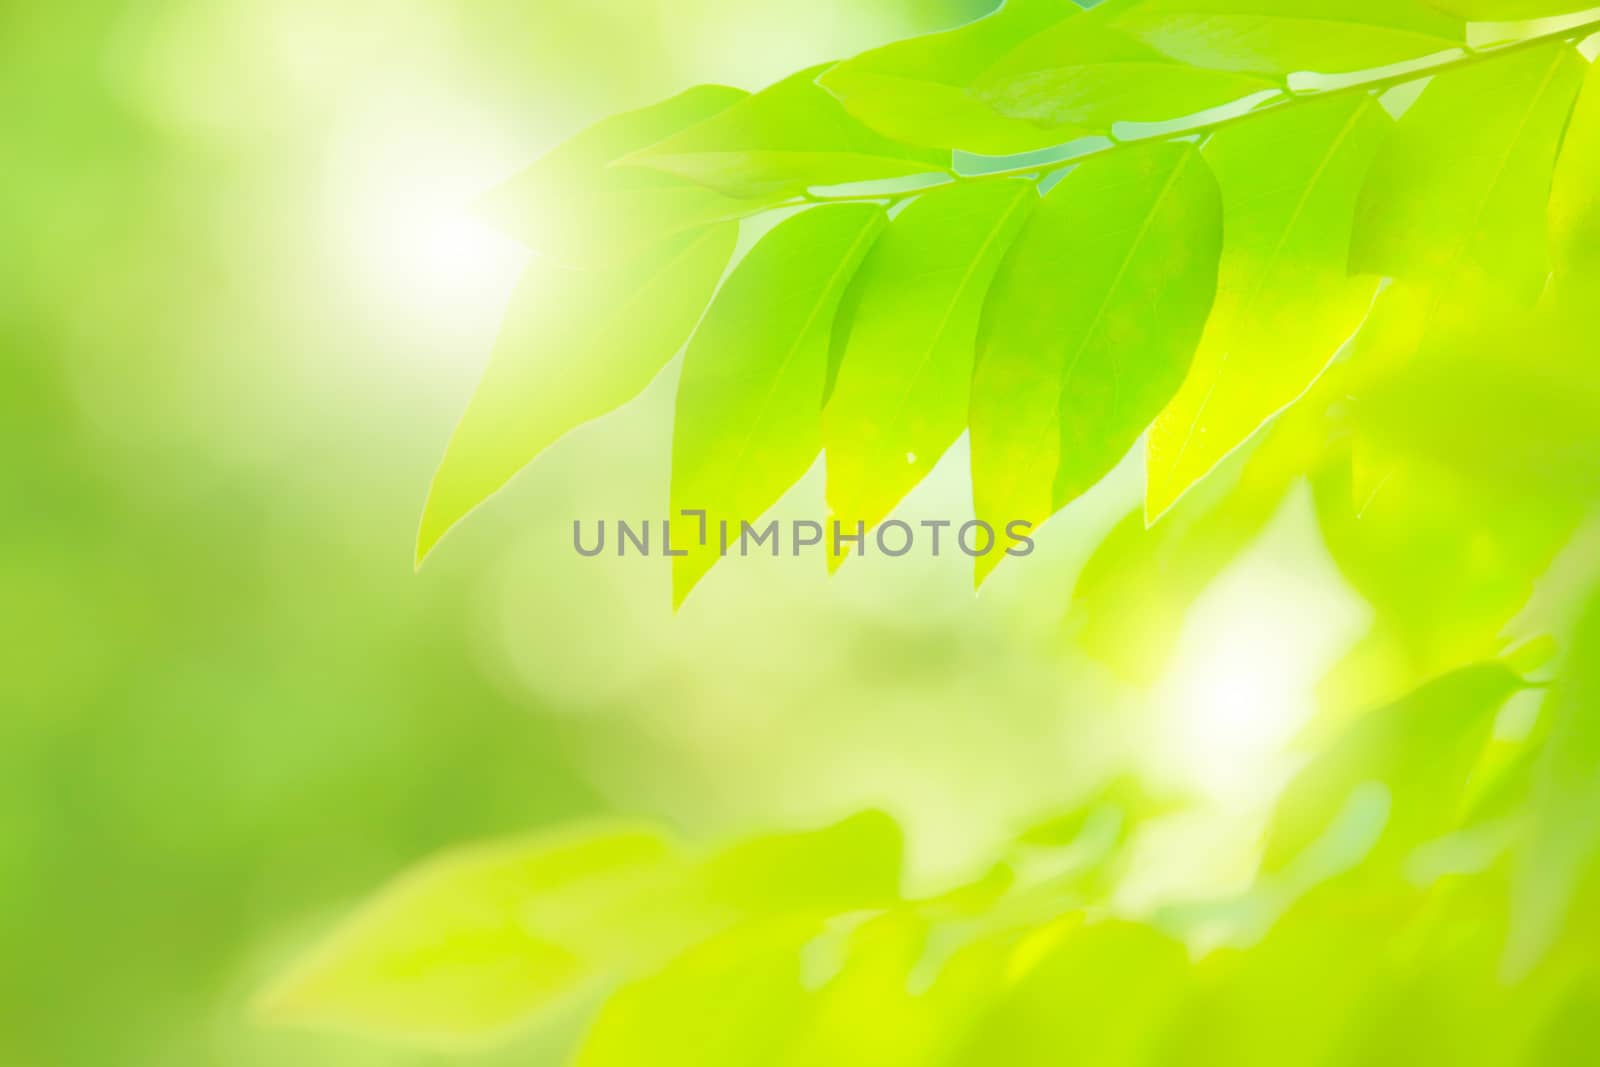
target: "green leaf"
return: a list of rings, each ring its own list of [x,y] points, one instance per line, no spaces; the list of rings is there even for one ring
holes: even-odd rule
[[[745,923],[688,950],[659,972],[621,988],[607,1001],[589,1030],[573,1062],[575,1067],[637,1067],[643,1063],[670,1067],[741,1067],[778,1062],[784,1049],[799,1036],[807,1021],[813,997],[803,986],[801,948],[821,931],[820,923],[802,918]]]
[[[1595,5],[1592,0],[1428,0],[1431,7],[1473,21],[1519,21],[1573,13],[1592,9]]]
[[[1349,726],[1293,779],[1279,800],[1267,838],[1263,864],[1266,872],[1280,871],[1330,829],[1358,788],[1370,782],[1386,787],[1390,796],[1389,818],[1377,847],[1389,855],[1402,855],[1414,845],[1452,830],[1471,772],[1479,760],[1500,707],[1527,684],[1505,664],[1485,662],[1434,680],[1394,705],[1367,713]]]
[[[1124,1067],[1157,1061],[1152,1055],[1169,1014],[1177,1009],[1189,991],[1189,966],[1184,946],[1147,926],[1114,920],[1087,922],[1079,915],[1070,915],[1030,932],[1014,951],[998,1003],[987,1013],[954,1063],[963,1067],[1045,1067],[1066,1062]]]
[[[1203,68],[1284,76],[1296,72],[1345,73],[1413,60],[1465,45],[1464,24],[1412,0],[1136,0],[1114,15],[1111,22],[1177,60]]]
[[[623,159],[624,163],[667,171],[732,196],[747,198],[781,198],[814,187],[902,177],[949,170],[949,153],[904,145],[879,135],[853,119],[836,100],[816,84],[817,77],[831,66],[826,64],[796,73],[713,117]]]
[[[861,268],[847,297],[849,332],[838,377],[823,419],[829,509],[847,529],[876,526],[933,467],[966,427],[979,318],[995,271],[1039,200],[1032,182],[1005,181],[950,186],[925,195],[898,214]]]
[[[972,93],[971,85],[982,73],[1025,40],[1080,11],[1066,0],[1008,0],[993,14],[956,29],[894,43],[840,63],[822,75],[820,85],[841,100],[851,115],[884,135],[908,143],[994,155],[1021,153],[1047,147],[1063,140],[1062,133],[999,114]]]
[[[892,817],[871,810],[816,831],[769,835],[737,844],[708,861],[701,877],[713,901],[748,912],[828,915],[890,905],[899,901],[903,848],[902,834]]]
[[[1577,920],[1580,891],[1593,890],[1600,867],[1600,713],[1600,597],[1589,603],[1548,702],[1550,736],[1535,771],[1531,827],[1516,869],[1513,890],[1513,930],[1508,952],[1513,973],[1524,974],[1557,944],[1565,928]]]
[[[273,1019],[348,1026],[410,1036],[444,1038],[492,1033],[510,1027],[572,992],[594,973],[581,924],[551,920],[553,916],[581,914],[571,904],[642,885],[674,862],[674,853],[663,840],[650,832],[618,830],[459,849],[431,861],[394,884],[344,924],[315,953],[264,997],[263,1010]]]
[[[605,265],[629,258],[665,238],[708,223],[739,218],[761,208],[761,202],[735,200],[683,178],[647,168],[611,165],[617,160],[720,113],[749,96],[744,90],[703,84],[653,106],[610,117],[586,129],[483,198],[479,211],[496,225],[531,248],[562,263],[575,266]]]
[[[1600,66],[1591,65],[1570,121],[1554,176],[1549,213],[1557,287],[1576,288],[1589,293],[1600,289]]]
[[[821,415],[835,313],[843,292],[887,221],[883,208],[870,204],[837,204],[807,210],[781,223],[741,262],[721,290],[686,353],[678,391],[673,450],[672,498],[674,551],[687,552],[673,560],[674,600],[679,605],[720,556],[722,523],[728,523],[731,542],[738,538],[741,522],[755,522],[813,462],[821,449]],[[705,526],[678,516],[686,508],[706,512]]]
[[[511,301],[506,322],[484,375],[450,442],[430,489],[418,536],[417,557],[419,565],[446,532],[547,447],[579,425],[611,411],[636,396],[684,344],[711,298],[735,248],[737,225],[726,223],[671,239],[640,258],[622,266],[588,272],[572,271],[536,260],[527,269]]]
[[[1216,305],[1187,380],[1152,428],[1148,441],[1146,514],[1154,522],[1185,492],[1272,417],[1305,392],[1363,320],[1377,289],[1376,279],[1348,276],[1349,241],[1358,197],[1371,162],[1392,124],[1374,98],[1362,96],[1315,101],[1222,129],[1206,145],[1203,153],[1222,185],[1225,231]]]
[[[1439,74],[1405,116],[1376,160],[1358,210],[1351,262],[1354,270],[1434,284],[1514,303],[1532,303],[1544,286],[1550,270],[1546,212],[1557,149],[1585,68],[1584,60],[1569,45],[1553,42]]]
[[[1377,610],[1379,627],[1393,637],[1399,654],[1396,665],[1402,685],[1496,655],[1504,646],[1504,627],[1528,603],[1538,580],[1572,532],[1580,508],[1564,500],[1545,502],[1489,485],[1408,451],[1387,452],[1380,482],[1363,493],[1352,492],[1349,464],[1330,464],[1312,480],[1317,513],[1326,546],[1345,577]],[[1414,418],[1425,418],[1418,408],[1442,400],[1435,391],[1409,392],[1405,406]],[[1362,671],[1366,685],[1378,683],[1381,672],[1370,663]]]
[[[1050,132],[1057,142],[1085,135],[1109,133],[1117,123],[1171,121],[1280,87],[1277,82],[1255,75],[1202,68],[1173,61],[1150,46],[1105,25],[1106,19],[1095,12],[1044,30],[1011,51],[972,81],[972,94],[1002,117],[1026,121]]]
[[[1161,678],[1191,606],[1219,574],[1252,542],[1278,511],[1295,479],[1312,464],[1323,443],[1309,417],[1280,421],[1259,443],[1233,453],[1204,484],[1186,496],[1156,526],[1146,524],[1143,506],[1134,509],[1106,536],[1080,572],[1072,597],[1066,626],[1080,649],[1130,684],[1149,687]]]
[[[1041,522],[1110,472],[1175,392],[1187,372],[1214,298],[1222,233],[1221,196],[1208,167],[1193,146],[1150,143],[1091,158],[1061,181],[1044,199],[998,276],[982,319],[970,417],[974,495],[977,517],[1001,529],[1013,521]],[[977,562],[980,583],[998,560],[992,554]]]

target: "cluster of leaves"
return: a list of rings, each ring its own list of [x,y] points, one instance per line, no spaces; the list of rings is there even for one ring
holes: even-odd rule
[[[1171,810],[1121,778],[1019,836],[984,878],[936,896],[910,899],[901,891],[901,838],[888,817],[870,812],[821,831],[760,837],[701,858],[647,829],[608,828],[453,851],[393,885],[266,998],[278,1019],[333,1023],[434,1041],[490,1037],[576,1002],[595,1005],[573,1062],[580,1067],[653,1063],[737,1067],[764,1064],[878,1067],[983,1064],[1230,1064],[1422,1062],[1507,1065],[1590,1062],[1600,1045],[1589,1016],[1600,990],[1600,963],[1589,950],[1600,861],[1600,756],[1592,711],[1600,694],[1600,610],[1546,705],[1545,728],[1516,743],[1491,739],[1497,711],[1527,684],[1510,664],[1494,661],[1456,671],[1348,724],[1289,784],[1268,827],[1257,882],[1237,898],[1167,906],[1134,921],[1111,906],[1137,830]]]
[[[1328,683],[1341,723],[1279,798],[1250,890],[1130,918],[1115,897],[1137,827],[1161,808],[1122,782],[1021,836],[985,879],[930,899],[904,896],[894,824],[870,814],[817,833],[760,838],[706,859],[646,831],[600,831],[447,854],[383,894],[267,998],[275,1014],[433,1037],[498,1032],[584,996],[601,999],[576,1063],[925,1065],[1060,1063],[1563,1063],[1593,1060],[1600,967],[1587,951],[1600,872],[1600,605],[1562,641],[1569,652],[1532,731],[1514,742],[1493,732],[1502,705],[1529,685],[1505,652],[1505,628],[1600,495],[1600,395],[1589,310],[1600,293],[1600,77],[1590,62],[1599,16],[1573,0],[1113,0],[1083,10],[1061,0],[1012,0],[988,19],[800,73],[756,94],[705,86],[582,132],[490,198],[490,212],[536,251],[493,359],[436,477],[422,524],[420,554],[554,440],[638,394],[683,349],[673,446],[672,506],[753,522],[824,453],[829,509],[846,525],[880,523],[964,432],[970,437],[975,514],[996,524],[1044,520],[1092,487],[1145,438],[1147,499],[1113,531],[1081,574],[1071,608],[1083,649],[1135,682],[1157,675],[1190,602],[1306,478],[1334,561],[1375,608],[1376,627]],[[680,601],[715,561],[676,537],[675,592]]]
[[[1510,25],[1498,44],[1471,49],[1468,19],[1523,19],[1583,8],[1569,0],[1292,0],[1110,0],[1086,11],[1064,0],[1012,0],[981,21],[796,74],[756,94],[707,85],[585,130],[488,198],[487,213],[539,253],[514,298],[498,349],[437,473],[423,518],[418,555],[559,436],[635,397],[685,344],[673,444],[672,506],[753,522],[825,451],[828,507],[847,528],[879,524],[963,432],[970,435],[975,513],[991,523],[1041,522],[1102,479],[1147,432],[1148,524],[1288,408],[1330,404],[1330,391],[1313,389],[1354,334],[1365,365],[1341,385],[1361,392],[1361,446],[1352,488],[1360,504],[1393,476],[1392,452],[1456,448],[1431,426],[1383,417],[1435,388],[1424,354],[1479,339],[1485,324],[1558,335],[1563,294],[1594,278],[1600,154],[1600,85],[1578,45],[1594,19]],[[690,550],[673,575],[680,601],[716,560],[715,549]],[[1001,557],[979,561],[980,581]]]

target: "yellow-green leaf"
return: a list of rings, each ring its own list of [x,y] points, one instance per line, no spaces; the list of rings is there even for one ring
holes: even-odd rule
[[[1359,787],[1374,782],[1389,791],[1389,816],[1377,847],[1395,856],[1422,842],[1452,830],[1467,781],[1488,740],[1497,710],[1527,683],[1503,663],[1487,663],[1469,667],[1432,681],[1396,704],[1372,711],[1356,720],[1297,775],[1279,799],[1267,839],[1263,864],[1267,871],[1280,871],[1329,829]]]
[[[1591,65],[1570,121],[1555,173],[1550,203],[1550,222],[1557,286],[1585,292],[1600,291],[1600,66]]]
[[[1094,13],[1050,27],[1025,41],[979,75],[972,83],[972,94],[1001,116],[1032,123],[1062,142],[1086,134],[1108,134],[1117,123],[1171,121],[1280,87],[1276,81],[1251,74],[1205,68],[1174,61],[1146,44],[1105,25],[1106,17]]]
[[[1550,271],[1546,212],[1557,150],[1586,67],[1572,47],[1557,41],[1439,74],[1403,118],[1375,162],[1358,209],[1351,263],[1356,271],[1445,286],[1499,301],[1529,303],[1540,294]]]
[[[974,498],[978,517],[1000,530],[1013,521],[1041,522],[1110,472],[1179,387],[1188,370],[1215,294],[1222,230],[1221,196],[1207,164],[1192,146],[1164,142],[1119,150],[1087,161],[1050,191],[1001,270],[983,314],[970,417]],[[993,554],[978,560],[979,582],[999,560]]]
[[[652,106],[606,118],[550,151],[536,163],[484,197],[478,210],[490,221],[532,249],[570,266],[595,266],[624,260],[667,237],[712,222],[738,218],[762,207],[759,201],[739,201],[677,176],[641,167],[613,166],[615,161],[724,111],[749,96],[741,89],[703,84]]]
[[[601,270],[574,272],[537,259],[527,269],[514,295],[496,347],[472,400],[455,431],[430,488],[418,536],[417,557],[419,564],[449,529],[544,450],[569,431],[616,408],[636,396],[679,350],[699,319],[729,262],[737,239],[737,225],[726,223],[671,239],[632,262]]]
[[[418,1037],[449,1038],[491,1033],[516,1024],[568,994],[596,972],[580,925],[550,921],[552,915],[582,915],[569,902],[641,885],[676,858],[667,844],[654,833],[622,830],[459,849],[435,859],[395,883],[342,926],[299,967],[265,996],[262,1010],[278,1020],[347,1026]]]
[[[839,99],[853,116],[886,136],[908,143],[994,155],[1019,153],[1047,147],[1064,139],[1061,132],[999,114],[972,92],[972,82],[1022,42],[1081,10],[1067,0],[1007,0],[994,13],[957,29],[897,42],[844,61],[821,75],[820,84]]]
[[[1039,199],[1032,183],[1011,181],[949,186],[923,196],[897,215],[862,267],[847,298],[849,333],[835,387],[824,414],[823,437],[827,458],[827,496],[832,515],[848,529],[875,527],[933,467],[966,427],[979,317],[997,268]]]
[[[673,448],[672,502],[674,551],[687,553],[673,559],[674,600],[679,604],[722,554],[724,528],[736,543],[743,521],[754,523],[813,462],[821,449],[821,415],[834,319],[842,294],[887,221],[883,208],[872,204],[837,204],[810,209],[784,221],[765,237],[738,266],[719,293],[687,351],[678,393]],[[705,511],[703,522],[680,517],[684,510]]]
[[[1341,73],[1385,66],[1424,57],[1465,45],[1464,24],[1414,0],[1136,0],[1115,14],[1111,22],[1175,59],[1201,67],[1284,76],[1296,72]]]
[[[1362,96],[1316,101],[1223,129],[1205,146],[1204,154],[1220,182],[1224,205],[1225,232],[1216,305],[1187,380],[1153,426],[1148,441],[1146,514],[1152,521],[1272,417],[1306,391],[1361,322],[1378,287],[1375,278],[1350,276],[1346,265],[1356,203],[1372,159],[1392,124],[1375,100]]]
[[[640,152],[625,157],[621,162],[667,171],[738,198],[782,197],[813,187],[901,177],[949,170],[949,153],[894,142],[861,124],[815,82],[831,65],[825,64],[796,73],[714,116]]]

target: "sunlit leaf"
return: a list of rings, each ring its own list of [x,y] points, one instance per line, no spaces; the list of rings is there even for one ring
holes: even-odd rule
[[[1051,131],[1056,141],[1109,132],[1119,122],[1167,122],[1277,88],[1277,82],[1254,75],[1209,69],[1176,62],[1145,44],[1105,24],[1106,19],[1094,13],[1044,29],[1009,52],[972,81],[971,93],[997,114]]]
[[[921,198],[896,217],[861,268],[846,299],[848,335],[837,380],[823,418],[823,439],[827,455],[827,498],[833,516],[850,529],[876,526],[933,467],[966,427],[979,317],[997,268],[1039,200],[1031,182],[998,182],[944,188]]]
[[[1000,272],[983,316],[970,415],[974,493],[978,517],[1002,529],[1013,521],[1040,522],[1109,473],[1171,397],[1186,375],[1214,297],[1222,232],[1221,196],[1200,153],[1188,145],[1154,143],[1088,160],[1050,191]],[[993,555],[978,560],[980,581],[999,559]]]
[[[870,204],[835,204],[807,210],[781,223],[744,259],[723,286],[686,353],[678,394],[673,447],[672,510],[676,518],[685,510],[705,511],[704,527],[692,518],[673,523],[674,551],[687,553],[673,560],[674,600],[679,604],[722,554],[724,522],[736,542],[743,522],[754,523],[815,460],[822,446],[821,414],[835,314],[844,291],[887,221],[883,208]]]
[[[998,1002],[986,1015],[954,1063],[972,1067],[1001,1063],[1018,1067],[1045,1067],[1060,1063],[1065,1049],[1078,1062],[1131,1067],[1146,1062],[1158,1043],[1161,1024],[1182,1001],[1188,989],[1189,969],[1184,947],[1147,926],[1114,921],[1085,922],[1080,916],[1069,916],[1031,933],[1014,949]]]
[[[1280,75],[1298,72],[1338,73],[1387,66],[1465,45],[1464,24],[1412,0],[1134,0],[1113,16],[1112,25],[1126,30],[1174,58],[1203,68]]]
[[[1543,290],[1550,268],[1546,211],[1556,155],[1586,64],[1574,49],[1558,41],[1438,74],[1403,118],[1376,160],[1358,210],[1351,264],[1358,271],[1446,286],[1503,302],[1530,303]]]
[[[780,197],[813,187],[909,176],[949,169],[949,153],[897,143],[860,124],[815,81],[830,65],[821,65],[793,75],[713,116],[640,152],[625,157],[621,162],[667,171],[735,197]]]
[[[884,135],[909,143],[995,155],[1018,153],[1046,147],[1064,139],[1062,132],[999,114],[972,93],[972,84],[985,70],[1033,35],[1080,10],[1067,0],[1007,0],[995,13],[957,29],[898,42],[844,61],[821,75],[820,84],[839,99],[853,116]]]
[[[747,1067],[752,1064],[778,1062],[783,1050],[800,1034],[810,1013],[812,996],[802,985],[801,947],[821,931],[815,920],[786,919],[746,923],[692,948],[659,972],[622,988],[609,999],[590,1028],[575,1059],[573,1067],[632,1067],[644,1063],[693,1067]]]
[[[1591,65],[1570,121],[1555,173],[1550,203],[1550,223],[1558,287],[1568,287],[1584,292],[1600,291],[1600,66]]]
[[[505,1029],[569,994],[594,974],[594,962],[585,956],[581,927],[552,921],[573,898],[593,898],[638,885],[675,861],[673,852],[656,834],[619,831],[469,848],[445,854],[399,881],[346,923],[300,967],[266,996],[263,1009],[274,1018],[337,1024],[421,1036],[465,1036]]]
[[[768,835],[737,844],[708,861],[700,877],[712,899],[742,910],[827,915],[890,905],[899,900],[903,843],[899,828],[891,818],[879,812],[866,812],[817,831]]]
[[[1359,787],[1374,782],[1389,791],[1389,817],[1378,847],[1392,853],[1451,830],[1469,775],[1480,756],[1499,707],[1527,683],[1502,663],[1490,663],[1470,667],[1435,680],[1396,704],[1364,714],[1317,754],[1289,785],[1279,801],[1265,847],[1264,869],[1278,872],[1321,836],[1334,822]]]
[[[565,433],[622,405],[642,391],[688,339],[728,264],[737,238],[737,227],[729,222],[675,238],[623,266],[593,271],[572,271],[537,260],[528,267],[514,295],[489,365],[452,438],[430,489],[418,536],[417,557],[420,562],[451,527]]]
[[[1508,951],[1512,973],[1525,974],[1554,946],[1564,930],[1579,918],[1577,913],[1581,890],[1593,890],[1600,867],[1600,599],[1589,603],[1548,702],[1549,735],[1542,760],[1536,768],[1531,808],[1532,826],[1516,870],[1512,939]]]
[[[1108,534],[1084,566],[1073,592],[1066,626],[1080,649],[1133,685],[1148,686],[1159,680],[1177,643],[1189,609],[1207,587],[1265,527],[1284,500],[1293,481],[1310,461],[1286,437],[1276,440],[1269,437],[1255,453],[1238,452],[1154,526],[1147,525],[1143,505],[1133,509]]]
[[[570,139],[484,198],[479,210],[495,224],[536,251],[571,266],[593,266],[624,259],[665,238],[700,225],[740,217],[762,208],[761,201],[736,200],[681,177],[641,167],[611,165],[617,160],[724,111],[749,96],[743,90],[705,84],[652,106],[607,118]]]
[[[1224,204],[1225,232],[1216,306],[1185,384],[1152,427],[1148,443],[1146,512],[1153,520],[1267,420],[1306,391],[1361,322],[1377,289],[1375,279],[1348,276],[1347,256],[1356,203],[1371,161],[1392,123],[1371,97],[1320,100],[1224,129],[1208,142],[1203,153],[1220,181]]]
[[[1516,21],[1554,16],[1588,10],[1595,6],[1591,0],[1428,0],[1429,6],[1474,21]]]

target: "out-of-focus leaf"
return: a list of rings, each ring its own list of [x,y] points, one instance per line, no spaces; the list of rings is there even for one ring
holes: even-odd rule
[[[1254,75],[1205,68],[1177,62],[1132,37],[1106,25],[1106,17],[1098,10],[1047,28],[1016,47],[971,82],[971,94],[997,114],[1050,131],[1057,142],[1085,135],[1109,133],[1117,123],[1171,121],[1279,87],[1277,82]]]
[[[1370,385],[1356,412],[1360,444],[1397,455],[1415,455],[1507,499],[1540,500],[1560,512],[1596,499],[1600,489],[1600,382],[1594,374],[1589,308],[1581,300],[1569,305],[1556,300],[1525,314],[1488,316],[1430,333],[1413,359]]]
[[[479,210],[486,218],[532,249],[572,267],[602,265],[623,260],[674,234],[713,222],[739,218],[761,208],[761,201],[736,200],[683,178],[647,168],[610,165],[621,158],[724,111],[749,96],[741,89],[703,84],[652,106],[604,119],[555,148],[537,162],[482,198]]]
[[[1313,479],[1318,518],[1328,550],[1348,581],[1377,609],[1379,628],[1400,646],[1396,681],[1402,685],[1499,654],[1504,645],[1503,629],[1528,601],[1538,580],[1578,522],[1577,509],[1564,502],[1548,502],[1482,485],[1428,460],[1399,453],[1385,461],[1381,482],[1363,494],[1352,491],[1350,464],[1330,464]],[[1385,672],[1373,662],[1360,663],[1363,684],[1383,692]]]
[[[537,260],[529,266],[514,295],[493,355],[433,479],[418,535],[417,560],[423,560],[446,532],[546,448],[574,428],[615,409],[641,392],[682,346],[700,318],[730,260],[737,240],[737,225],[726,223],[674,238],[626,265],[595,271],[572,271]]]
[[[1600,599],[1593,600],[1587,610],[1548,701],[1549,733],[1541,762],[1535,770],[1531,826],[1515,875],[1512,937],[1508,949],[1508,964],[1513,974],[1524,975],[1548,953],[1575,920],[1580,890],[1594,891],[1600,868]]]
[[[1149,144],[1088,160],[1050,191],[996,278],[980,329],[971,411],[972,469],[977,515],[1000,530],[1013,521],[1041,522],[1111,471],[1170,398],[1186,375],[1215,294],[1222,230],[1221,200],[1215,180],[1197,150],[1182,144]],[[980,582],[999,560],[993,554],[977,561]]]
[[[1184,497],[1154,526],[1147,525],[1143,505],[1135,508],[1106,536],[1079,573],[1065,626],[1080,649],[1133,685],[1153,685],[1165,670],[1190,607],[1218,575],[1251,543],[1277,512],[1295,479],[1317,462],[1325,434],[1316,432],[1320,414],[1308,412],[1306,419],[1290,414],[1257,442],[1233,453],[1208,479]]]
[[[817,992],[807,1025],[776,1063],[786,1067],[917,1067],[939,1061],[962,1034],[981,1004],[985,989],[973,982],[971,969],[958,965],[943,969],[925,989],[914,988],[919,969],[929,948],[929,925],[911,913],[892,912],[868,921],[856,930],[838,973]]]
[[[1377,782],[1390,794],[1389,818],[1377,847],[1391,857],[1452,828],[1469,776],[1481,754],[1499,707],[1527,683],[1501,663],[1489,663],[1473,666],[1432,681],[1398,703],[1370,712],[1351,724],[1295,777],[1279,800],[1267,840],[1263,863],[1266,872],[1281,871],[1327,830],[1360,786]]]
[[[896,217],[863,265],[845,299],[840,325],[849,329],[836,384],[823,416],[823,441],[827,456],[827,495],[831,512],[847,529],[875,527],[910,490],[924,478],[966,427],[979,318],[997,268],[1039,200],[1031,182],[995,182],[943,188],[923,196]]]
[[[1065,139],[1062,132],[999,114],[971,92],[972,83],[983,71],[1031,36],[1079,11],[1069,0],[1007,0],[995,13],[951,31],[914,38],[878,48],[834,66],[820,77],[820,84],[839,99],[853,116],[886,136],[908,143],[994,155],[1020,153],[1047,147]]]
[[[1158,1041],[1161,1026],[1177,1009],[1188,992],[1189,966],[1184,946],[1147,926],[1116,921],[1087,922],[1073,914],[1032,932],[1013,950],[996,1004],[979,1023],[961,1054],[951,1062],[966,1067],[1006,1064],[1010,1067],[1052,1067],[1068,1056],[1075,1062],[1121,1067],[1147,1063]]]
[[[503,1030],[556,1001],[596,974],[581,925],[550,921],[578,899],[611,899],[620,891],[642,888],[676,860],[665,841],[648,832],[619,831],[464,849],[445,854],[402,879],[345,924],[300,967],[266,996],[263,1010],[276,1019],[335,1024],[416,1036],[461,1037]],[[634,908],[648,906],[635,896]]]
[[[1586,293],[1600,292],[1600,66],[1591,65],[1571,118],[1554,176],[1549,212],[1557,286],[1574,288]]]
[[[687,553],[673,559],[674,601],[680,604],[721,555],[723,521],[736,540],[742,522],[755,522],[813,462],[821,449],[821,415],[834,319],[842,294],[887,221],[883,208],[872,204],[835,204],[807,210],[781,223],[756,246],[726,281],[686,353],[678,392],[673,447],[672,506],[674,551]],[[682,510],[706,511],[705,524],[678,516]]]
[[[590,1028],[574,1061],[574,1067],[635,1067],[645,1063],[691,1067],[744,1067],[777,1062],[806,1026],[813,996],[802,984],[801,947],[821,930],[816,920],[790,919],[742,924],[692,948],[658,972],[622,988],[609,999]]]
[[[1519,21],[1573,13],[1594,8],[1593,0],[1427,0],[1431,7],[1474,21]]]
[[[900,830],[891,818],[880,812],[865,812],[818,831],[768,835],[736,845],[708,861],[701,878],[713,900],[744,910],[826,915],[892,905],[899,900],[903,844]]]
[[[1557,41],[1437,75],[1400,122],[1375,162],[1358,208],[1351,262],[1354,270],[1465,290],[1478,298],[1528,305],[1541,293],[1550,269],[1546,211],[1557,150],[1585,69],[1584,59],[1567,44]]]
[[[1176,59],[1204,68],[1278,75],[1300,72],[1344,73],[1417,59],[1465,45],[1464,24],[1412,0],[1135,0],[1115,16],[1112,22]]]
[[[839,102],[818,86],[815,79],[831,65],[822,65],[799,72],[709,118],[646,149],[623,158],[622,163],[664,170],[738,198],[784,197],[812,187],[903,177],[949,169],[949,153],[910,146],[884,138],[850,116]]]
[[[1317,101],[1220,130],[1203,151],[1222,187],[1225,231],[1216,305],[1185,384],[1152,427],[1148,441],[1146,515],[1152,520],[1162,515],[1191,486],[1274,415],[1305,392],[1360,323],[1372,301],[1378,282],[1348,275],[1348,248],[1357,199],[1373,158],[1392,124],[1373,98],[1359,97]]]

